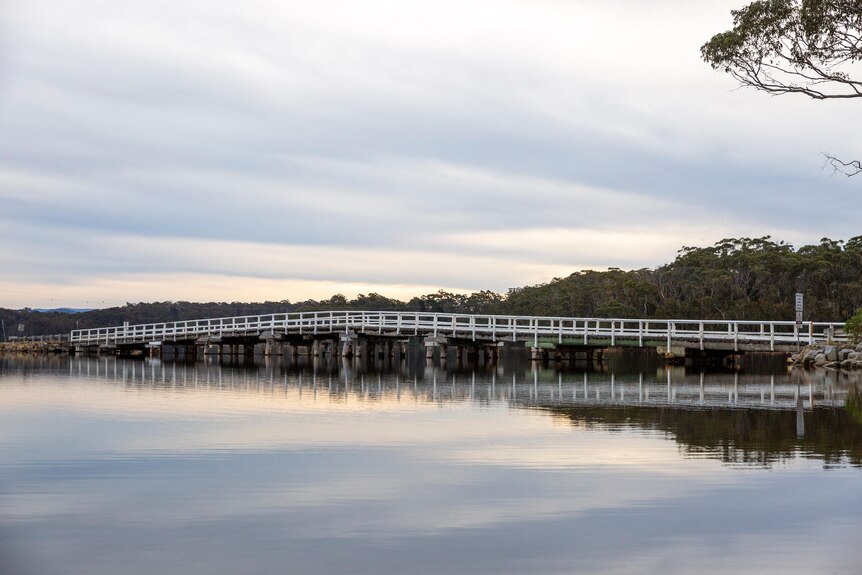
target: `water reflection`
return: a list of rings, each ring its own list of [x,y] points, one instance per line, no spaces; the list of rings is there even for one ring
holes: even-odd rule
[[[860,478],[860,396],[857,382],[831,372],[704,372],[654,366],[609,365],[556,369],[514,360],[483,367],[447,368],[411,359],[386,367],[327,361],[269,361],[247,365],[40,356],[0,358],[0,572],[16,574],[273,573],[618,573],[627,572],[730,573],[852,573],[862,559],[855,540],[862,526]]]
[[[406,404],[437,404],[468,403],[486,407],[498,405],[544,413],[575,425],[612,429],[627,427],[667,432],[682,448],[682,454],[691,457],[712,457],[730,464],[765,466],[801,455],[821,459],[827,466],[862,465],[862,435],[859,376],[848,372],[785,370],[767,374],[694,370],[678,367],[655,366],[648,374],[625,364],[584,371],[555,369],[524,361],[511,361],[478,369],[447,369],[433,362],[404,360],[393,365],[360,366],[345,359],[290,362],[272,357],[258,363],[233,364],[210,361],[186,363],[95,357],[24,356],[0,359],[0,386],[14,374],[25,380],[45,373],[75,381],[98,382],[127,391],[134,390],[165,394],[197,394],[201,397],[223,396],[254,398],[259,406],[314,405],[321,409],[334,405],[399,410]],[[223,407],[231,408],[228,397]]]

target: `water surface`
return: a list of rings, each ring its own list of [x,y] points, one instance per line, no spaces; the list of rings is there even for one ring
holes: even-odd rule
[[[862,558],[862,437],[858,379],[834,372],[712,372],[627,364],[560,368],[513,362],[491,367],[447,369],[417,361],[361,369],[335,362],[234,365],[41,356],[0,358],[0,549],[4,574],[186,573],[858,573]]]

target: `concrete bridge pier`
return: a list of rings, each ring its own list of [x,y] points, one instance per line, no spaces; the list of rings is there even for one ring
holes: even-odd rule
[[[279,356],[284,354],[284,344],[280,341],[274,338],[268,338],[264,344],[264,356]]]
[[[392,358],[398,363],[405,359],[407,347],[405,343],[400,340],[396,340],[392,345],[391,354]]]
[[[181,361],[195,361],[197,358],[197,346],[193,345],[183,344],[183,345],[175,347],[175,356],[176,360]]]
[[[333,356],[338,348],[338,340],[328,338],[326,339],[319,340],[319,354],[322,356]]]
[[[479,349],[479,356],[478,360],[481,365],[487,365],[496,363],[499,359],[499,355],[500,343],[494,343],[492,344],[484,344]]]
[[[424,341],[424,345],[426,349],[426,359],[435,359],[435,353],[437,354],[441,363],[445,363],[448,358],[448,346],[449,342],[446,337],[438,336],[427,336]]]
[[[375,339],[370,343],[371,349],[371,358],[376,362],[384,359],[386,356],[385,350],[386,348],[385,342]]]
[[[449,356],[449,348],[448,344],[443,344],[439,346],[439,362],[441,366],[445,368],[448,362]]]
[[[369,342],[367,337],[359,337],[357,341],[355,357],[359,360],[358,361],[366,366],[369,359]]]
[[[355,334],[341,334],[339,338],[340,354],[342,358],[353,358],[356,354],[356,346],[358,339]]]

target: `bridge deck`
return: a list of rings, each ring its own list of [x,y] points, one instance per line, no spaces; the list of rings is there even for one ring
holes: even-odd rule
[[[844,341],[842,323],[816,322],[797,324],[791,321],[734,321],[710,320],[579,318],[485,315],[409,312],[322,311],[316,312],[272,314],[132,325],[76,330],[71,332],[70,343],[77,346],[124,345],[171,341],[194,341],[206,337],[210,338],[272,334],[298,335],[311,338],[340,333],[406,337],[410,336],[443,337],[481,342],[521,341],[534,346],[553,344],[595,346],[672,346],[738,350],[781,350],[792,346],[826,341],[831,331],[833,341]]]

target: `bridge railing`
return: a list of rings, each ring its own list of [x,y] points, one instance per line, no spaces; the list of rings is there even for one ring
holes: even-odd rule
[[[761,322],[717,320],[599,318],[577,318],[526,316],[481,315],[415,312],[319,311],[215,318],[73,330],[70,336],[71,343],[84,345],[166,341],[207,336],[244,335],[271,331],[305,335],[354,331],[401,335],[424,335],[466,338],[529,340],[555,338],[560,342],[577,338],[586,344],[597,339],[606,340],[613,346],[617,340],[636,341],[641,345],[646,341],[662,340],[669,346],[674,340],[779,343],[812,342],[826,339],[826,330],[831,330],[831,339],[843,341],[843,323],[815,322],[800,324],[790,321]]]

